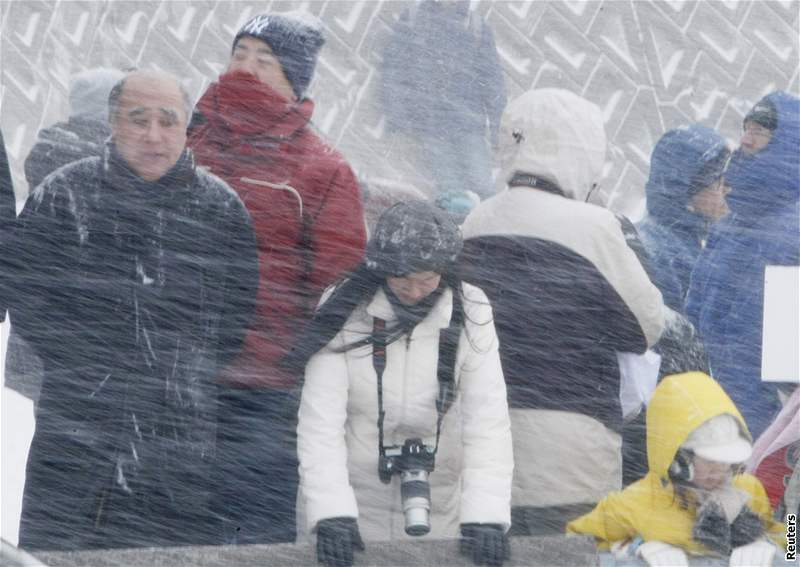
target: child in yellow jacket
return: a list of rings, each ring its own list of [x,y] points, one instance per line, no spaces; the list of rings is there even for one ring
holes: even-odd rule
[[[741,473],[741,466],[752,453],[752,440],[741,415],[723,389],[707,375],[698,371],[666,377],[656,389],[647,411],[647,442],[649,471],[647,475],[621,492],[612,493],[601,501],[593,511],[567,524],[568,533],[593,535],[602,549],[624,548],[642,558],[651,566],[688,565],[687,554],[731,556],[730,565],[771,565],[778,544],[783,545],[782,527],[774,521],[764,488],[755,477]]]

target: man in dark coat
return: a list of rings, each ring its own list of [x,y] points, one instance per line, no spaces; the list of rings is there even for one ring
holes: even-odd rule
[[[188,99],[174,78],[151,72],[135,72],[119,82],[110,95],[108,111],[113,134],[103,156],[84,159],[63,168],[36,188],[19,219],[17,251],[25,260],[11,314],[17,329],[43,360],[45,371],[34,438],[30,448],[20,530],[20,546],[29,549],[73,549],[173,545],[209,543],[215,530],[207,512],[209,464],[215,451],[215,375],[239,350],[253,306],[257,281],[257,259],[250,219],[241,201],[221,180],[195,167],[191,152],[185,149],[185,132],[189,110]]]

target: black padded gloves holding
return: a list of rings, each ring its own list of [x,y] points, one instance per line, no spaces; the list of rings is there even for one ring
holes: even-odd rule
[[[728,523],[721,508],[718,504],[711,502],[702,507],[698,512],[693,529],[693,539],[704,545],[711,550],[725,556],[729,555],[732,549],[749,544],[763,537],[765,532],[765,527],[761,518],[745,505],[732,523]]]
[[[349,567],[353,565],[353,556],[354,550],[364,551],[365,547],[360,535],[356,518],[350,517],[338,517],[319,521],[317,525],[317,557],[319,562],[326,567]],[[491,567],[500,567],[510,556],[510,544],[501,524],[483,524],[471,523],[461,525],[460,553],[471,558],[476,565],[485,565]]]
[[[463,555],[470,557],[476,565],[485,565],[491,567],[498,567],[510,557],[510,548],[509,541],[502,526],[498,524],[485,524],[469,523],[461,525],[461,535],[460,550]]]
[[[317,557],[319,562],[326,567],[349,567],[353,565],[353,554],[354,548],[362,552],[365,548],[358,528],[357,519],[350,517],[338,517],[321,520],[317,524]]]

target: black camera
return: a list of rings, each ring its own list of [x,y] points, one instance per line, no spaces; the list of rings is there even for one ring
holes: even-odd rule
[[[434,471],[435,461],[435,451],[423,444],[420,438],[406,440],[402,446],[396,446],[386,447],[379,460],[379,477],[383,483],[388,484],[394,474],[399,474],[401,481],[401,495],[405,521],[405,530],[408,535],[415,536],[421,536],[430,532],[430,487],[428,479],[430,472]]]

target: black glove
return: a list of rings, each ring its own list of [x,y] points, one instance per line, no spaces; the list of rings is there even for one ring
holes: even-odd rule
[[[762,519],[754,512],[749,507],[745,506],[731,525],[731,548],[737,548],[752,543],[764,537],[766,528]]]
[[[353,565],[353,548],[363,551],[365,547],[360,535],[356,518],[349,517],[337,517],[322,520],[317,523],[317,557],[319,562],[327,567],[349,567]]]
[[[487,524],[469,523],[461,525],[461,533],[460,550],[461,554],[472,558],[475,565],[486,565],[492,567],[500,567],[505,560],[510,559],[510,543],[501,524]]]
[[[724,556],[730,555],[731,549],[731,527],[724,515],[721,507],[715,502],[707,502],[698,510],[692,533],[693,539],[706,547],[710,550]]]

